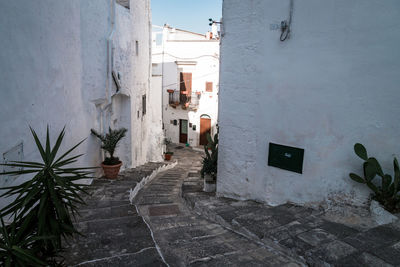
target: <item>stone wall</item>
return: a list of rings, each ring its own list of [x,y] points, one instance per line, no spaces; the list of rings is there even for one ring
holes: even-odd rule
[[[60,152],[68,149],[86,137],[87,139],[75,152],[85,154],[79,162],[80,166],[98,166],[102,160],[99,140],[90,134],[91,127],[101,131],[110,127],[125,127],[129,129],[127,136],[121,143],[116,153],[124,162],[124,168],[142,164],[147,161],[160,159],[161,147],[148,141],[148,128],[153,126],[145,116],[137,119],[136,112],[142,108],[142,95],[150,94],[150,26],[151,20],[149,0],[139,0],[131,1],[131,9],[115,4],[115,30],[112,36],[112,15],[113,9],[111,0],[58,1],[42,0],[35,1],[17,0],[15,1],[1,1],[0,6],[0,80],[0,120],[3,126],[0,132],[0,153],[16,157],[6,152],[22,142],[23,150],[21,159],[29,161],[40,158],[29,130],[29,125],[36,129],[41,140],[45,137],[46,125],[49,125],[53,140],[65,124],[66,136]],[[112,63],[114,73],[119,74],[121,89],[118,93],[114,82],[108,83],[108,40],[111,36],[113,52]],[[5,179],[1,177],[0,186],[21,182],[26,178],[22,177]],[[136,56],[136,40],[141,50]],[[112,104],[109,109],[104,109],[109,100]],[[152,109],[147,105],[147,111]],[[96,175],[101,175],[100,169]],[[145,140],[141,142],[143,135]]]
[[[221,47],[220,108],[220,147],[217,190],[220,195],[246,199],[254,199],[274,204],[290,201],[298,203],[315,204],[325,200],[363,205],[370,193],[365,186],[356,183],[348,178],[349,171],[361,173],[362,162],[353,153],[353,145],[357,142],[364,143],[370,154],[378,158],[387,172],[392,173],[392,157],[400,152],[400,146],[398,141],[400,108],[397,102],[400,80],[400,55],[397,51],[400,44],[400,2],[393,0],[384,1],[340,0],[320,1],[316,0],[294,1],[290,39],[280,42],[281,32],[279,28],[281,21],[288,20],[290,1],[250,1],[226,0],[223,4],[223,25]],[[298,147],[305,149],[303,169],[303,175],[268,166],[268,148],[269,142]]]

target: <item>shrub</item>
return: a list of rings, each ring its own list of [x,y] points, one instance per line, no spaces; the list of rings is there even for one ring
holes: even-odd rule
[[[71,164],[76,162],[83,155],[70,156],[71,152],[79,146],[84,140],[75,145],[65,153],[56,159],[57,153],[60,147],[65,134],[65,127],[60,133],[52,149],[50,143],[49,129],[47,128],[46,140],[44,148],[35,132],[31,127],[31,131],[41,158],[41,162],[30,162],[20,161],[1,165],[6,166],[24,168],[20,170],[0,173],[0,175],[17,175],[28,174],[34,177],[19,185],[2,188],[5,192],[0,197],[8,197],[15,196],[16,200],[0,210],[1,217],[10,216],[14,216],[14,220],[11,226],[11,233],[18,233],[18,241],[30,243],[28,248],[36,253],[37,257],[43,260],[49,260],[49,258],[55,257],[62,247],[62,239],[78,233],[72,222],[72,216],[77,215],[77,204],[85,204],[79,193],[86,193],[85,189],[86,185],[77,183],[78,180],[92,177],[92,172],[87,170],[94,168],[77,168],[67,167]],[[3,227],[2,230],[7,232],[7,228]]]
[[[164,143],[166,146],[166,152],[163,154],[168,154],[173,155],[174,153],[170,151],[169,150],[169,146],[172,142],[170,138],[164,138]]]
[[[91,129],[91,133],[100,139],[102,143],[101,148],[108,153],[110,157],[106,157],[103,163],[105,165],[115,165],[120,163],[119,159],[118,157],[114,157],[114,153],[119,141],[124,137],[128,129],[122,128],[114,130],[112,130],[109,126],[109,132],[105,134],[100,134],[93,129]]]
[[[218,134],[217,132],[214,136],[214,141],[211,137],[210,134],[207,134],[208,145],[204,145],[205,155],[206,155],[203,159],[203,165],[201,171],[201,177],[202,175],[203,179],[205,174],[209,174],[215,182],[217,176],[217,172],[218,152]],[[211,149],[211,153],[210,154],[209,149]]]
[[[362,144],[358,143],[354,145],[354,150],[357,156],[364,160],[363,167],[363,177],[353,173],[350,173],[350,178],[356,182],[366,184],[373,192],[372,198],[377,201],[388,211],[393,212],[400,209],[400,198],[399,194],[400,188],[400,170],[398,162],[395,157],[393,161],[394,169],[394,179],[392,179],[392,176],[388,174],[384,174],[380,165],[378,161],[373,157],[368,157],[367,151]],[[374,181],[375,177],[380,177],[380,181]]]

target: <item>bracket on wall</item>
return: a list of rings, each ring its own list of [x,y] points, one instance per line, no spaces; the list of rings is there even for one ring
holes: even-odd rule
[[[281,27],[280,25],[281,30],[280,41],[282,41],[282,42],[289,38],[290,38],[291,27],[292,21],[293,12],[294,0],[290,0],[289,14],[289,18],[290,19],[281,21]]]

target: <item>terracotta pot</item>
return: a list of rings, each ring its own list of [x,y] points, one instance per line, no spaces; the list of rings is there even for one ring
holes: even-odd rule
[[[168,161],[171,160],[172,154],[164,154],[165,161],[166,160]]]
[[[120,167],[122,166],[122,162],[120,160],[120,163],[115,165],[105,165],[102,163],[101,165],[103,169],[104,173],[104,176],[109,179],[116,179],[119,173]]]

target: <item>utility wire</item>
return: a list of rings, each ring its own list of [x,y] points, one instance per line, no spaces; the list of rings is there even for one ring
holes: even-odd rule
[[[194,80],[198,80],[197,79],[205,77],[213,74],[218,73],[218,71],[214,72],[212,72],[204,75],[192,78],[192,82]],[[177,84],[181,85],[180,84],[185,82],[183,81],[181,82],[175,83],[174,83],[167,85],[163,86],[163,89],[170,86],[175,85],[179,85]]]
[[[219,56],[213,55],[204,55],[196,57],[190,58],[183,58],[175,56],[166,52],[163,54],[166,54],[170,56],[176,58],[174,59],[187,60],[191,60],[198,59],[204,57],[212,57],[219,60]],[[161,55],[164,53],[156,53],[151,55],[154,55],[152,56],[157,55]]]

